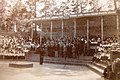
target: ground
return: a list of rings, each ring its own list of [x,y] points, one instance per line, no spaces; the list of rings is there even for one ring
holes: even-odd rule
[[[48,63],[44,63],[43,65],[39,65],[39,63],[37,62],[31,62],[34,64],[33,68],[21,68],[23,69],[17,68],[12,68],[8,66],[11,61],[0,61],[0,80],[104,80],[100,78],[102,77],[92,71],[88,68],[84,66],[67,65],[52,64]],[[15,63],[15,61],[12,61],[12,63]]]

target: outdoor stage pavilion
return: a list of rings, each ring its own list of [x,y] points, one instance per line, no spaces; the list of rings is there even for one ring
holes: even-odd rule
[[[92,37],[97,36],[95,37],[100,37],[102,41],[107,37],[112,37],[116,36],[119,40],[120,28],[119,30],[120,26],[119,24],[120,22],[120,14],[118,10],[113,10],[109,11],[104,11],[96,12],[96,13],[94,12],[90,13],[78,14],[66,16],[62,16],[61,14],[61,16],[39,17],[32,19],[30,20],[32,21],[41,28],[44,33],[45,31],[45,36],[52,38],[50,39],[55,38],[59,38],[63,37],[68,36],[71,38],[75,37],[76,38],[77,36],[86,38],[87,40],[87,41]]]

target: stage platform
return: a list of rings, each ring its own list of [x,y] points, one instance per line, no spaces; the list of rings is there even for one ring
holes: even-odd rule
[[[14,62],[10,62],[9,64],[9,67],[20,68],[32,68],[33,67],[33,63],[29,62],[25,62],[18,61]]]

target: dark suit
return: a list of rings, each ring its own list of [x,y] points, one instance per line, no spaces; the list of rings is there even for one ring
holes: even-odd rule
[[[44,45],[41,45],[41,46],[37,48],[37,52],[39,53],[40,59],[40,65],[44,64],[43,63],[44,55],[45,54]]]

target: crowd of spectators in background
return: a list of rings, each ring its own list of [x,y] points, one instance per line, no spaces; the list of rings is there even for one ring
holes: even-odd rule
[[[103,43],[99,37],[95,38],[90,38],[89,42],[88,40],[87,42],[86,38],[82,37],[72,38],[66,37],[64,38],[59,38],[61,39],[55,38],[49,39],[43,38],[41,43],[42,43],[43,46],[44,44],[45,51],[45,55],[51,57],[57,57],[72,58],[79,58],[79,56],[93,56],[99,52],[98,50],[100,50],[97,48],[102,46],[100,45],[111,45],[112,43],[116,43],[117,41],[116,37],[109,37],[105,39],[104,39]]]
[[[99,52],[98,50],[100,49],[91,48],[91,46],[95,46],[97,48],[96,46],[100,46],[100,44],[110,44],[118,41],[117,40],[116,38],[112,38],[112,37],[107,38],[102,42],[100,38],[91,38],[87,43],[87,41],[84,37],[70,38],[69,37],[58,39],[59,38],[47,39],[44,37],[43,39],[42,37],[41,43],[36,43],[31,41],[31,42],[33,45],[30,44],[29,50],[36,50],[36,48],[42,45],[44,45],[45,55],[45,56],[52,57],[57,57],[72,58],[79,58],[79,56],[94,56],[96,53],[96,51]],[[23,47],[26,45],[26,44],[28,40],[25,39],[21,37],[17,38],[18,37],[9,37],[1,36],[4,38],[0,40],[1,44],[0,45],[0,49],[1,53],[6,53],[4,54],[11,53],[15,53],[13,54],[20,53],[24,53],[24,50],[28,48]]]
[[[13,37],[9,36],[1,36],[0,34],[1,39],[0,40],[0,57],[3,57],[4,56],[8,58],[19,56],[23,57],[25,55],[23,51],[24,51],[24,48],[21,46],[25,44],[25,40],[22,38]]]

